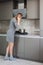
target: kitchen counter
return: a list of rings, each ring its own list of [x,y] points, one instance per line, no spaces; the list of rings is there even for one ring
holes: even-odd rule
[[[31,38],[43,38],[43,37],[41,37],[38,35],[33,35],[27,34],[27,35],[15,34],[15,36],[20,37]],[[6,36],[6,34],[0,34],[0,36]]]

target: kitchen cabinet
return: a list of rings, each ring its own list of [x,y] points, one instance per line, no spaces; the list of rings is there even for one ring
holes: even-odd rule
[[[43,38],[43,0],[40,0],[40,36],[42,36]]]
[[[24,38],[15,36],[15,40],[13,41],[15,41],[14,46],[14,54],[12,55],[19,57],[20,58],[24,58]],[[0,36],[0,54],[5,55],[6,51],[7,44],[6,39],[6,35],[4,36]]]
[[[28,38],[20,37],[21,38],[17,37],[18,41],[18,43],[17,41],[14,43],[17,43],[17,47],[16,46],[17,50],[17,55],[20,59],[21,58],[32,60],[36,60],[39,61],[39,39],[35,38],[36,39],[32,38]]]
[[[12,18],[12,15],[13,3],[12,1],[9,1],[5,2],[0,2],[0,20],[8,20]]]
[[[24,37],[21,36],[23,35],[19,36],[15,35],[15,38],[14,42],[15,40],[14,47],[15,45],[14,49],[14,53],[13,51],[15,57],[16,55],[17,57],[26,59],[31,60],[39,61],[43,61],[43,38],[32,38],[28,37],[30,38]],[[0,54],[5,55],[7,44],[6,39],[6,35],[4,36],[0,36]]]
[[[17,13],[22,13],[23,14],[22,18],[26,18],[27,13],[26,12],[26,7],[27,3],[26,2],[28,1],[24,0],[13,0],[13,16],[17,15]]]
[[[25,58],[31,60],[39,60],[39,39],[35,38],[36,39],[32,38],[25,38]]]
[[[16,37],[15,39],[16,49],[17,57],[22,58],[24,58],[24,37]]]
[[[15,40],[14,47],[15,45],[14,50],[14,56],[18,56],[17,57],[26,59],[33,60],[39,60],[39,38],[37,39],[38,38],[33,39],[35,38],[27,38],[23,37],[15,36],[15,38],[14,42]],[[5,55],[7,43],[6,40],[6,36],[0,36],[0,54],[4,54]]]
[[[6,41],[6,37],[2,36],[0,36],[0,54],[5,55],[7,43]]]
[[[39,17],[39,0],[27,0],[27,18],[30,19],[38,19]]]
[[[43,0],[40,0],[40,36],[43,37]],[[40,39],[40,61],[42,61],[43,63],[43,39]]]
[[[13,9],[22,9],[26,8],[26,1],[28,0],[13,0]]]
[[[43,39],[40,39],[40,45],[39,43],[40,47],[39,45],[40,48],[39,51],[40,49],[39,54],[40,61],[43,61]]]

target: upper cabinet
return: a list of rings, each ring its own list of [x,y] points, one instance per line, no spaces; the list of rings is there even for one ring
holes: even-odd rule
[[[10,0],[12,1],[8,1],[0,3],[0,19],[3,19],[1,20],[6,19],[11,19],[14,14],[14,16],[18,13],[22,13],[23,14],[23,18],[34,19],[39,19],[39,0]],[[13,10],[13,11],[12,12],[12,10]]]
[[[26,8],[26,2],[28,1],[24,0],[13,0],[13,9],[22,9]]]
[[[18,12],[19,12],[23,13],[23,17],[26,17],[28,19],[39,19],[39,0],[13,0],[13,6],[14,12],[13,10],[15,16]]]
[[[17,13],[22,13],[23,14],[23,18],[26,18],[27,17],[26,14],[27,16],[26,5],[27,7],[26,2],[28,1],[24,0],[13,0],[13,13],[14,17]]]
[[[12,1],[7,1],[3,2],[4,1],[0,2],[0,20],[7,20],[12,18],[12,15],[13,3]]]
[[[27,0],[27,18],[30,19],[39,19],[39,0]]]

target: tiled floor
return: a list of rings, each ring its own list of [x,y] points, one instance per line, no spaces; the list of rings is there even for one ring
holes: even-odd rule
[[[25,60],[21,59],[17,59],[14,61],[6,60],[5,61],[3,56],[0,56],[0,65],[43,65],[43,63],[41,63],[30,61]]]

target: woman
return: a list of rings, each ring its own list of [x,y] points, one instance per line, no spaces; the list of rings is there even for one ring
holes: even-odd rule
[[[7,35],[6,40],[8,43],[8,45],[6,51],[5,60],[9,60],[7,59],[13,60],[13,51],[14,41],[14,37],[16,29],[20,24],[22,16],[22,13],[18,13],[13,19],[11,19],[9,28],[7,32]],[[10,57],[8,57],[8,54],[10,54]]]

